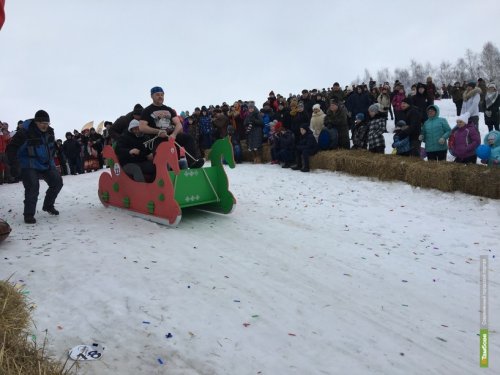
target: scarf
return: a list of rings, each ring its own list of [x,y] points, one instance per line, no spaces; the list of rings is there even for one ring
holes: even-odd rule
[[[491,107],[496,100],[498,95],[498,92],[496,91],[492,92],[488,92],[486,95],[485,100],[486,108],[487,108]]]

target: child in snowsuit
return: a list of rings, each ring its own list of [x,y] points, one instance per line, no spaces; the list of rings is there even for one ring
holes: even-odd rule
[[[392,146],[396,151],[396,155],[405,156],[410,156],[410,141],[408,132],[409,128],[404,120],[399,120],[394,130],[393,142]]]

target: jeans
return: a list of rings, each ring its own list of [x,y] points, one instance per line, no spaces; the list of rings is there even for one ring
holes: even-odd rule
[[[24,216],[34,216],[36,211],[36,206],[38,198],[40,185],[39,180],[41,177],[47,183],[49,187],[46,192],[43,207],[53,207],[56,199],[63,185],[62,179],[59,173],[55,168],[43,171],[41,171],[34,169],[27,168],[21,170],[22,181],[25,189],[24,212]]]

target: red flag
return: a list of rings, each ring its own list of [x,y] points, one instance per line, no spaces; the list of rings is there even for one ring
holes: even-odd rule
[[[1,29],[4,23],[5,19],[5,14],[4,10],[5,0],[0,0],[0,29]]]

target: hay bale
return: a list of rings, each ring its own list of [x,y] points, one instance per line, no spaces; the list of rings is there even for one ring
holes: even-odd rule
[[[469,165],[455,163],[455,167],[453,177],[456,190],[473,195],[496,199],[500,199],[500,168],[493,168],[482,165],[474,164],[475,165],[467,164]]]
[[[41,347],[37,347],[36,342],[32,337],[28,330],[30,323],[30,313],[29,306],[24,296],[19,289],[10,284],[8,281],[0,281],[0,374],[5,375],[38,375],[42,374],[47,375],[65,375],[74,374],[76,370],[75,365],[65,369],[66,365],[48,357],[45,352],[46,338],[45,338]]]
[[[380,180],[387,181],[405,181],[405,177],[409,166],[415,163],[419,163],[423,162],[421,159],[413,157],[406,157],[402,156],[392,155],[384,154],[386,155],[379,155],[377,158],[376,168],[378,172],[377,176]]]
[[[367,151],[353,150],[351,151],[343,151],[344,161],[344,171],[351,174],[359,176],[376,177],[378,176],[377,165],[377,155]]]
[[[337,160],[334,155],[333,151],[320,151],[315,155],[311,157],[310,162],[310,169],[320,169],[334,171],[338,170],[337,167]]]
[[[455,185],[453,181],[453,178],[455,167],[453,163],[445,162],[436,162],[433,161],[429,162],[421,162],[408,165],[405,177],[405,181],[414,186],[426,188],[432,188],[447,192],[454,191],[455,189]]]
[[[30,317],[27,304],[23,295],[18,291],[7,281],[0,281],[0,338],[3,340],[10,340],[15,337],[17,337],[28,328]]]

